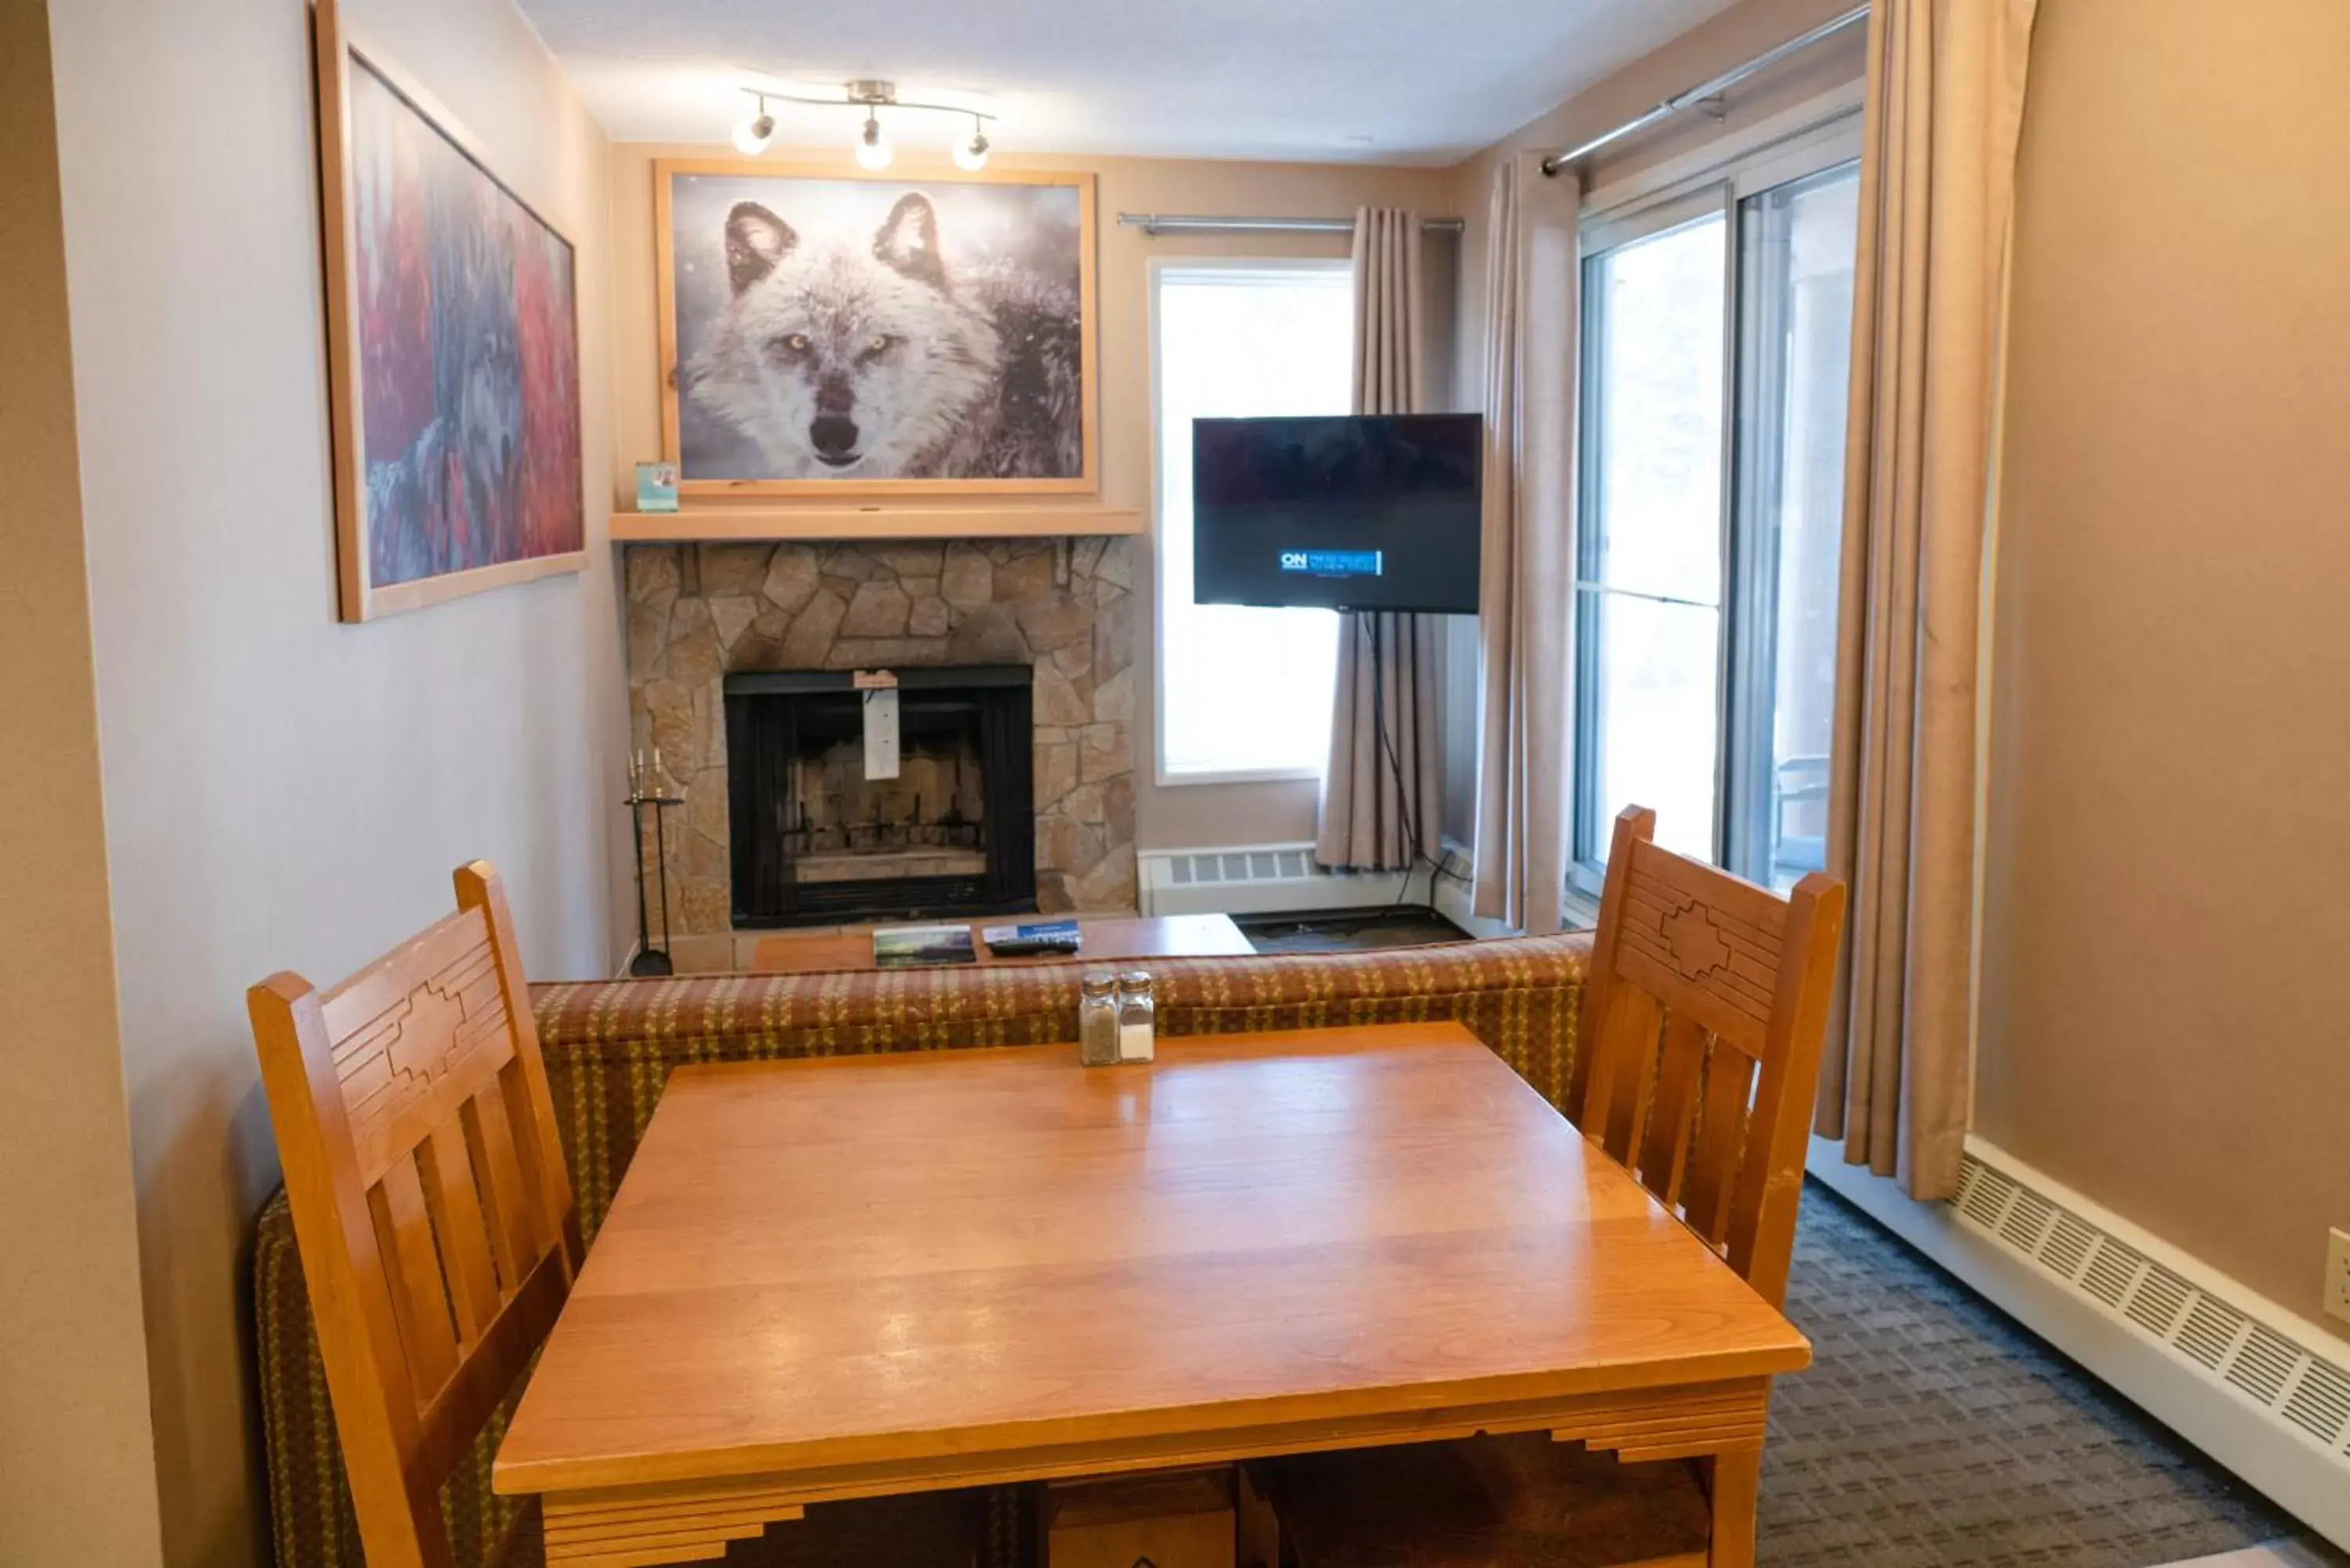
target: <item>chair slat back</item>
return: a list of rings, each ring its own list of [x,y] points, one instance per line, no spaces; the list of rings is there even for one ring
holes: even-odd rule
[[[1727,873],[1656,846],[1653,811],[1630,806],[1617,820],[1569,1093],[1582,1128],[1712,1245],[1774,1306],[1783,1303],[1812,1109],[1846,897],[1842,883],[1817,872],[1802,878],[1786,899]]]
[[[583,1254],[577,1219],[503,885],[488,864],[477,862],[455,872],[458,910],[324,994],[298,976],[281,972],[248,992],[249,1009],[361,1537],[370,1568],[446,1568],[453,1562],[438,1492],[551,1328]]]

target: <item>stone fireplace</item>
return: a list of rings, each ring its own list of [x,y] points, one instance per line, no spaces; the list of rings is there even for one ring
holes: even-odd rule
[[[626,556],[628,649],[636,745],[660,748],[668,784],[687,804],[669,815],[670,902],[679,933],[714,935],[737,929],[736,823],[730,768],[728,678],[1015,666],[1028,670],[1034,903],[1041,911],[1133,910],[1135,902],[1131,575],[1127,539],[1091,537],[933,543],[629,545]],[[955,779],[951,732],[921,733],[905,726],[902,789],[862,792],[861,754],[818,747],[795,776],[811,817],[795,885],[813,890],[829,872],[861,879],[886,836],[905,876],[970,877],[977,846],[963,829],[978,798]],[[818,825],[820,809],[861,820]]]

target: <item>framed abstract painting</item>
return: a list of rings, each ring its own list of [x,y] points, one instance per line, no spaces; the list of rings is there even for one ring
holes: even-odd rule
[[[340,617],[354,622],[582,566],[585,537],[582,413],[573,243],[490,170],[475,145],[422,89],[343,28],[336,0],[318,0],[316,29]]]
[[[664,456],[679,465],[682,493],[818,496],[1093,493],[1097,491],[1095,180],[1091,174],[1012,171],[903,172],[722,160],[658,161],[654,190]]]

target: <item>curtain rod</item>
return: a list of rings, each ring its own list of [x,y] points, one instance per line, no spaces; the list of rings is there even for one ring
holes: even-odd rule
[[[1564,168],[1601,149],[1720,94],[1783,59],[1868,17],[1871,7],[1862,4],[1724,73],[1659,103],[1640,115],[1596,138],[1544,159],[1539,167],[1545,176],[1555,176]]]
[[[1305,218],[1178,215],[1121,213],[1117,217],[1120,226],[1142,228],[1147,235],[1202,233],[1332,234],[1351,234],[1355,226],[1351,218]],[[1460,234],[1465,226],[1460,218],[1431,218],[1421,221],[1425,232]]]

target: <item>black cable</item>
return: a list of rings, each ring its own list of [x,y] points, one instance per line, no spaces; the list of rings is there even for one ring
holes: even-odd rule
[[[1408,846],[1411,858],[1406,868],[1407,878],[1420,862],[1427,864],[1432,874],[1430,895],[1433,898],[1434,877],[1443,877],[1466,885],[1473,881],[1472,877],[1449,868],[1440,857],[1430,857],[1421,846],[1426,840],[1420,836],[1416,805],[1413,811],[1407,815],[1407,830],[1411,838]],[[1375,714],[1375,731],[1390,763],[1390,768],[1397,781],[1399,810],[1406,797],[1403,769],[1391,734],[1385,731],[1382,703]],[[1375,686],[1378,684],[1378,675],[1375,667]]]
[[[1373,612],[1357,612],[1357,626],[1360,639],[1369,644],[1364,655],[1371,661],[1375,748],[1385,753],[1398,790],[1398,814],[1404,818],[1407,857],[1402,884],[1395,899],[1385,912],[1388,919],[1404,909],[1413,875],[1423,861],[1430,868],[1430,908],[1433,908],[1437,878],[1448,877],[1466,885],[1473,879],[1447,868],[1439,857],[1431,857],[1424,851],[1418,802],[1406,784],[1404,770],[1393,739],[1385,726],[1383,662],[1378,656],[1376,638],[1371,624]]]

